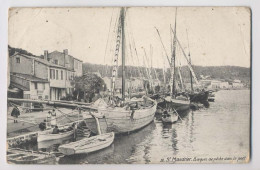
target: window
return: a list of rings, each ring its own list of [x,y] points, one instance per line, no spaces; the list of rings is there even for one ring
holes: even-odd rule
[[[56,80],[58,80],[58,70],[56,70]]]
[[[17,57],[16,59],[16,63],[20,63],[20,57]]]
[[[26,99],[30,99],[30,94],[24,94],[24,98]]]
[[[54,64],[57,64],[58,66],[58,60],[54,60]]]
[[[51,80],[53,76],[52,75],[52,69],[50,69],[50,78]]]
[[[61,80],[63,80],[63,71],[61,71]]]
[[[35,89],[39,89],[38,88],[37,82],[34,83]]]
[[[45,95],[45,99],[47,100],[48,99],[48,95]]]
[[[55,79],[55,70],[53,68],[52,72],[53,70],[53,79]]]

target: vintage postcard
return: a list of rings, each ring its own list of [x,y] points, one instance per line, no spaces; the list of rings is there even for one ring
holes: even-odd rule
[[[246,7],[87,7],[83,8],[9,8],[8,72],[7,153],[7,162],[11,164],[172,164],[186,163],[190,164],[205,163],[246,163],[250,162],[251,72],[251,9]]]

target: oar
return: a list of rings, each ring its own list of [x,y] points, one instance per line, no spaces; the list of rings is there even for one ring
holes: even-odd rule
[[[98,134],[99,135],[101,135],[101,130],[99,122],[99,119],[97,117],[93,116],[95,118],[97,126]]]
[[[177,114],[181,121],[184,121],[182,119],[176,110],[172,107],[173,109]]]

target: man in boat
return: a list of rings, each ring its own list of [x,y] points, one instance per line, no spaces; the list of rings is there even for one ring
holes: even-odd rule
[[[52,134],[59,134],[59,131],[58,126],[54,126],[56,127],[54,128]]]
[[[40,131],[41,130],[43,130],[41,131],[46,130],[46,120],[44,118],[44,121],[39,124]]]
[[[15,105],[11,113],[11,116],[15,117],[14,118],[14,123],[18,123],[17,119],[20,114],[20,111]]]
[[[75,123],[72,124],[73,132],[73,141],[76,141],[77,135],[77,124]]]

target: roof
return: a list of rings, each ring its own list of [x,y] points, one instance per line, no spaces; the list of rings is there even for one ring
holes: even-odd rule
[[[11,76],[15,76],[29,81],[34,82],[47,82],[45,83],[50,82],[48,80],[39,78],[32,75],[27,74],[15,73],[11,73]]]
[[[60,68],[69,70],[71,70],[67,68],[62,66],[51,63],[50,62],[40,58],[34,57],[19,53],[16,53],[12,56],[20,55],[31,59],[35,59],[34,60],[46,65],[52,67]]]
[[[24,91],[29,91],[29,89],[28,88],[16,83],[12,82],[11,82],[10,86],[13,87],[17,88]]]
[[[74,58],[74,59],[79,61],[82,62],[83,62],[83,61],[77,58],[72,57]]]
[[[54,53],[65,54],[62,52],[60,52],[56,50],[55,51],[48,53],[51,54],[56,54]],[[68,56],[72,57],[72,58],[81,62],[83,62],[83,61],[68,54]]]

